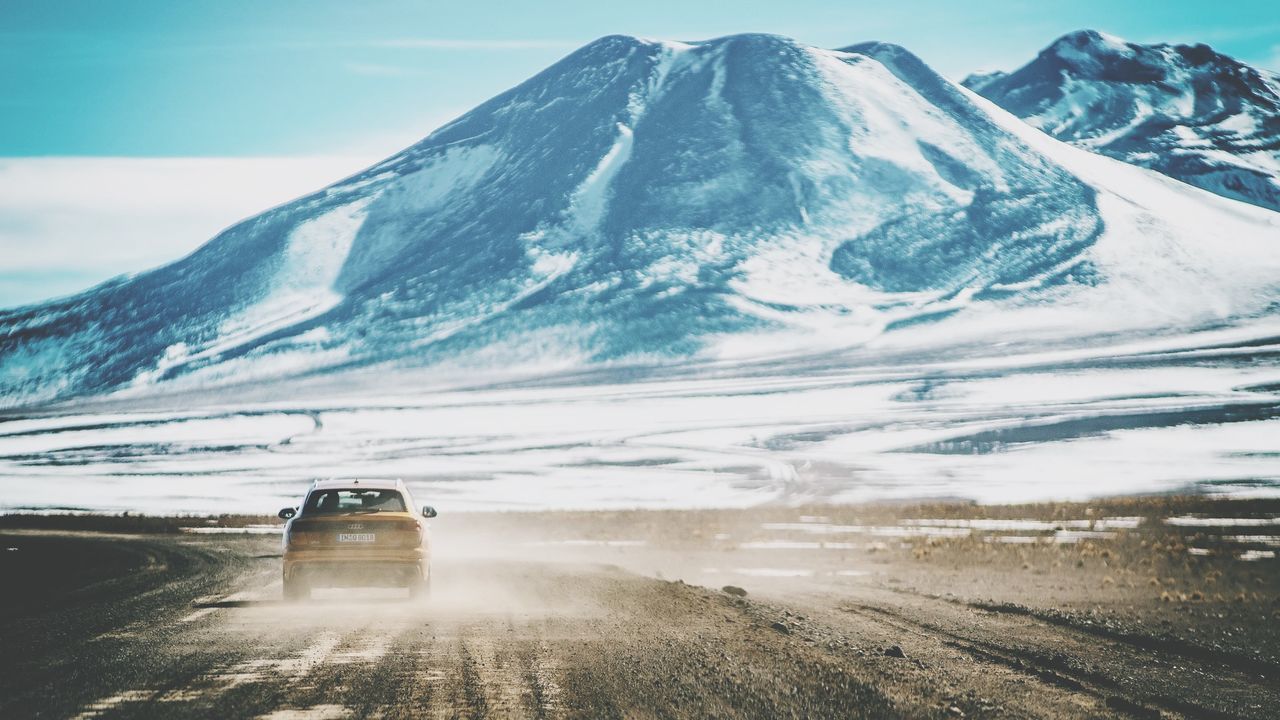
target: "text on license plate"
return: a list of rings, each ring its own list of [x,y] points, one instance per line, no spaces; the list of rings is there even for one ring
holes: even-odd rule
[[[337,536],[337,542],[342,543],[373,543],[376,539],[375,533],[339,533]]]

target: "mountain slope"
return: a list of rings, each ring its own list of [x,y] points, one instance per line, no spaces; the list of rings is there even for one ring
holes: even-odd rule
[[[836,51],[817,50],[777,36],[743,35],[690,44],[603,37],[367,171],[238,224],[179,262],[51,303],[0,313],[0,395],[11,405],[93,393],[259,380],[370,365],[571,366],[607,361],[706,355],[730,346],[767,353],[764,337],[785,332],[789,352],[855,344],[885,331],[974,305],[1006,309],[1104,297],[1107,287],[1152,288],[1179,275],[1203,248],[1229,239],[1237,251],[1204,258],[1191,272],[1211,299],[1178,306],[1179,323],[1257,310],[1269,303],[1274,253],[1254,240],[1276,232],[1271,220],[1201,194],[1181,195],[1142,170],[1118,189],[1107,186],[1108,169],[1082,180],[1073,153],[943,79],[901,47],[874,43]],[[1209,218],[1211,228],[1186,230],[1162,221],[1163,204],[1176,204]],[[1139,226],[1151,253],[1138,271],[1126,252]],[[1237,273],[1241,256],[1263,279]]]
[[[1202,45],[1135,44],[1094,31],[1081,31],[1059,38],[1029,63],[1013,72],[969,76],[963,84],[1056,138],[1159,172],[1219,194],[1280,211],[1280,76],[1249,66]]]

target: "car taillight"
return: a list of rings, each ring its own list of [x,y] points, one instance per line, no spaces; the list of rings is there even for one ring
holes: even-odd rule
[[[400,524],[400,529],[403,534],[402,544],[409,546],[414,546],[421,543],[423,535],[423,529],[421,523],[416,520],[408,520]]]
[[[316,543],[316,535],[310,525],[296,522],[291,527],[287,537],[288,547],[297,547],[310,545]]]

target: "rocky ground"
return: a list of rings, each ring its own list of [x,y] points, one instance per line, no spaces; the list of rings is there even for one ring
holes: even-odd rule
[[[1161,497],[1064,504],[983,507],[963,503],[757,508],[747,510],[448,514],[433,523],[437,574],[430,600],[410,603],[396,590],[325,590],[304,606],[280,601],[278,522],[270,518],[0,517],[0,717],[924,717],[1272,717],[1280,702],[1280,501]]]

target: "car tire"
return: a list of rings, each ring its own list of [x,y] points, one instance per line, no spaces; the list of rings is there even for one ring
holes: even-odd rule
[[[311,588],[305,581],[300,578],[291,579],[286,576],[283,581],[283,591],[284,599],[288,602],[302,602],[310,599],[311,592]]]

